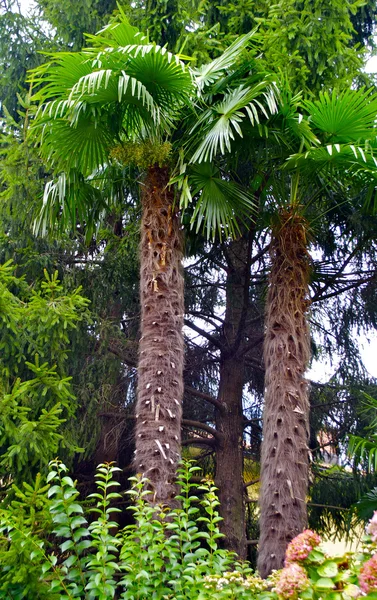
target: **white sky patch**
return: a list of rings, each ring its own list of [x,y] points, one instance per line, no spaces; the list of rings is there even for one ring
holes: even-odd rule
[[[35,4],[34,0],[19,0],[19,4],[21,9],[22,15],[23,13],[26,17],[30,11],[34,8],[35,8]]]
[[[377,56],[373,56],[368,59],[368,60],[365,67],[365,72],[368,73],[377,73]]]
[[[365,366],[371,376],[377,377],[377,335],[375,332],[370,338],[370,342],[365,338],[360,338],[360,352]]]

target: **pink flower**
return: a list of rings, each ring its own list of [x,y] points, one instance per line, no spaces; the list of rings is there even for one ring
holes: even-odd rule
[[[377,554],[375,554],[367,561],[363,564],[360,570],[359,579],[359,585],[363,592],[368,593],[377,590]]]
[[[321,539],[319,535],[314,532],[310,530],[305,530],[300,534],[293,539],[289,544],[286,551],[285,566],[287,566],[293,563],[298,562],[305,560],[313,549],[321,543]]]
[[[375,511],[372,518],[369,522],[368,526],[366,528],[366,533],[370,535],[372,539],[373,542],[377,542],[377,511]]]
[[[296,600],[300,592],[307,588],[309,584],[309,581],[304,568],[296,563],[293,563],[286,567],[281,571],[280,576],[275,588],[276,593],[278,594],[280,598],[290,600]]]

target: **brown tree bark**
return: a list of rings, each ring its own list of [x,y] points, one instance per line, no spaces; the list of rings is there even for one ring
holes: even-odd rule
[[[220,504],[219,510],[223,520],[220,524],[221,531],[225,535],[224,544],[226,548],[237,553],[240,558],[246,558],[247,549],[245,519],[245,499],[243,473],[243,410],[242,401],[243,395],[245,360],[243,351],[245,327],[248,305],[248,295],[250,262],[249,261],[250,245],[246,236],[230,243],[227,253],[228,270],[226,288],[226,308],[223,333],[223,343],[226,350],[222,351],[220,367],[220,382],[218,396],[222,408],[216,411],[216,429],[221,435],[221,442],[216,445],[216,467],[215,482],[218,489]]]
[[[266,372],[265,385],[265,401],[261,463],[260,530],[258,568],[262,577],[266,577],[273,569],[279,569],[283,566],[286,547],[291,539],[304,529],[307,521],[306,498],[308,482],[308,462],[309,414],[308,385],[304,375],[310,356],[310,340],[306,313],[309,303],[308,285],[310,266],[307,244],[307,222],[292,210],[281,214],[279,224],[273,231],[270,251],[272,262],[266,308],[266,325],[264,355]]]
[[[136,410],[136,442],[135,469],[149,479],[153,493],[150,499],[153,503],[171,504],[176,491],[174,483],[177,464],[180,459],[182,402],[183,390],[183,315],[184,311],[183,278],[181,267],[182,253],[180,227],[172,190],[168,187],[169,171],[156,165],[149,168],[142,189],[141,259],[140,270],[141,329],[138,371],[138,392]]]

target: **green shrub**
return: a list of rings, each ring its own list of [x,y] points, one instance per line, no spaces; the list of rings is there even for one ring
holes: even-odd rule
[[[221,537],[218,526],[220,519],[217,510],[218,502],[212,481],[204,480],[198,487],[189,480],[198,468],[189,463],[182,465],[178,474],[178,507],[172,510],[151,506],[147,500],[146,480],[139,477],[131,478],[133,486],[130,491],[134,523],[119,531],[112,515],[120,509],[111,506],[111,502],[122,500],[122,495],[114,491],[118,485],[113,476],[119,469],[111,464],[99,465],[96,475],[97,492],[80,502],[75,482],[68,476],[66,467],[60,461],[52,461],[48,478],[48,486],[35,488],[26,485],[25,492],[17,491],[18,499],[0,512],[0,598],[19,600],[49,599],[58,600],[78,598],[83,600],[117,598],[133,600],[152,599],[197,599],[247,597],[248,588],[242,585],[251,574],[249,569],[237,562],[232,554],[219,548],[218,541]],[[231,581],[228,590],[213,590],[212,581],[208,577],[219,578],[231,569],[237,573],[237,581]],[[236,594],[235,588],[242,588],[240,594]]]
[[[0,599],[13,600],[103,600],[108,599],[147,600],[351,600],[361,595],[368,600],[377,600],[377,512],[369,524],[362,551],[331,558],[321,549],[319,536],[308,530],[296,537],[288,546],[285,567],[264,581],[251,572],[246,563],[236,562],[235,556],[219,547],[220,531],[216,490],[210,480],[203,480],[200,485],[193,484],[190,477],[199,469],[188,462],[179,468],[177,506],[173,510],[148,504],[147,480],[140,477],[131,478],[133,486],[127,494],[131,495],[134,524],[119,530],[113,514],[120,511],[112,503],[124,503],[123,496],[116,490],[119,485],[115,479],[118,468],[111,464],[99,465],[96,475],[97,491],[84,500],[80,500],[79,493],[64,464],[56,460],[51,463],[46,485],[37,477],[33,487],[25,482],[22,490],[14,486],[14,500],[0,511]]]

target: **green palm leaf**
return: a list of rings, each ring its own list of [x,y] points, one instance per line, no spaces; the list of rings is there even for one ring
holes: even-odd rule
[[[98,48],[113,47],[118,48],[120,45],[124,47],[133,44],[138,46],[147,43],[147,37],[142,34],[137,28],[130,25],[126,16],[120,5],[118,3],[118,8],[121,19],[117,22],[112,22],[107,25],[99,32],[95,35],[86,34],[87,41],[92,44],[93,47]]]
[[[197,88],[201,91],[207,86],[212,84],[219,79],[224,72],[231,67],[234,67],[235,62],[239,59],[240,54],[249,44],[252,38],[256,39],[256,29],[247,34],[240,36],[226,49],[222,55],[211,62],[194,71]]]
[[[274,94],[269,81],[265,80],[248,87],[240,86],[224,95],[223,99],[204,111],[190,133],[198,132],[199,144],[192,157],[190,163],[212,161],[219,149],[223,154],[231,149],[231,143],[237,135],[242,137],[241,123],[245,118],[253,125],[259,125],[259,113],[263,113],[267,118],[269,110],[276,111],[276,104]],[[266,102],[266,108],[261,101],[263,97]]]
[[[347,170],[349,173],[361,175],[360,176],[369,174],[374,180],[377,176],[377,161],[374,154],[375,149],[369,144],[364,145],[364,147],[351,144],[326,144],[328,145],[315,148],[310,148],[305,152],[291,155],[287,160],[285,167],[289,169],[297,168],[302,172],[308,174],[333,169],[338,169]]]
[[[68,174],[62,173],[56,180],[48,182],[45,187],[42,206],[39,215],[34,224],[34,233],[38,235],[45,235],[49,231],[53,231],[57,229],[62,232],[75,230],[78,223],[85,228],[86,238],[89,242],[94,231],[100,224],[102,215],[107,207],[105,197],[100,189],[86,181],[82,175],[71,170]]]
[[[96,48],[78,53],[52,54],[49,64],[33,71],[32,77],[38,85],[45,85],[35,94],[34,99],[42,103],[33,127],[35,137],[40,141],[42,154],[53,163],[57,171],[76,169],[87,175],[108,163],[110,148],[124,135],[130,139],[169,131],[179,109],[192,92],[192,78],[182,62],[165,49],[153,44],[147,44],[126,21],[122,21],[119,27],[114,24],[105,29],[105,33],[90,38]],[[115,43],[108,47],[109,36]],[[128,45],[117,47],[120,40]],[[142,44],[129,43],[140,39]]]
[[[359,464],[362,461],[367,460],[368,467],[368,471],[377,470],[377,435],[370,435],[367,439],[359,436],[355,436],[351,435],[348,448],[348,453],[354,457]]]
[[[309,122],[319,138],[313,145],[302,152],[291,155],[285,164],[285,168],[298,170],[308,176],[314,176],[321,172],[332,179],[339,177],[340,172],[349,176],[353,184],[370,187],[368,197],[370,198],[377,179],[377,161],[375,157],[377,151],[376,136],[377,94],[358,90],[347,90],[337,97],[335,92],[331,95],[323,93],[317,102],[305,102],[305,108],[310,111]]]
[[[255,210],[255,203],[253,197],[241,186],[236,183],[222,178],[219,170],[212,163],[202,163],[191,168],[185,179],[186,189],[190,192],[186,197],[185,208],[195,198],[195,205],[191,220],[191,225],[198,233],[202,228],[206,233],[207,239],[217,236],[221,239],[225,237],[236,237],[240,230],[239,223],[251,218]]]
[[[39,135],[37,131],[41,130],[41,153],[54,167],[57,171],[75,169],[81,171],[84,175],[88,175],[101,165],[105,164],[108,160],[109,151],[114,139],[109,122],[112,115],[97,111],[92,107],[83,106],[79,119],[73,124],[66,118],[57,118],[50,120],[40,119],[33,134]]]
[[[33,96],[33,101],[43,103],[54,98],[58,98],[70,91],[77,82],[83,77],[90,74],[93,70],[92,63],[93,55],[87,52],[84,51],[75,53],[49,53],[50,61],[29,72],[29,81],[33,83],[34,88],[42,85]]]
[[[310,115],[312,126],[321,132],[326,135],[326,140],[330,143],[351,143],[375,135],[375,123],[377,112],[377,96],[369,91],[350,89],[338,94],[335,91],[330,95],[326,92],[320,94],[320,98],[314,102],[306,102],[305,106]]]

